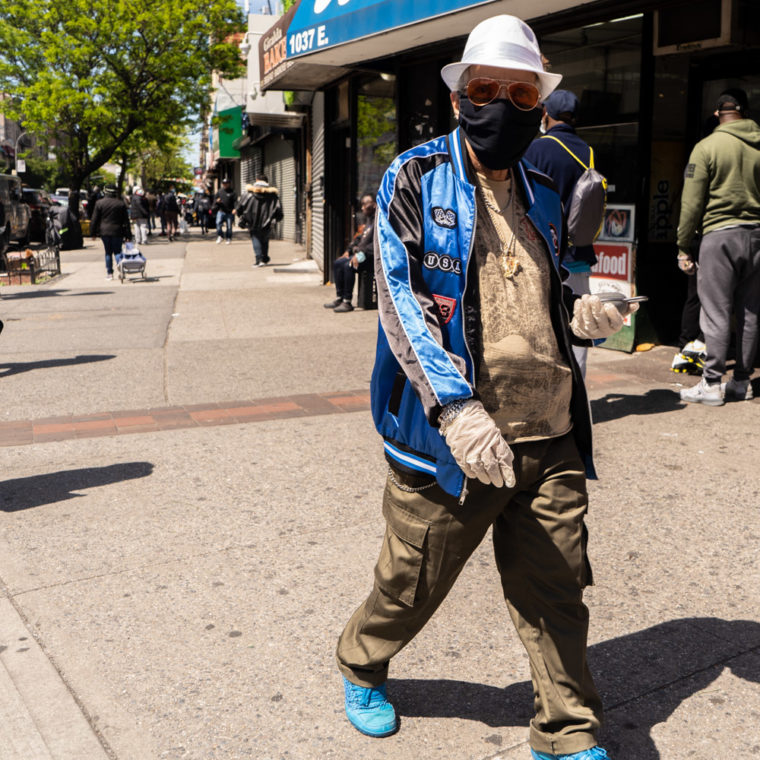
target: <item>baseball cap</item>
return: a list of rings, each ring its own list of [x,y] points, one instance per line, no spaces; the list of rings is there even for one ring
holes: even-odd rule
[[[716,110],[720,112],[735,111],[745,114],[748,110],[748,98],[746,93],[743,89],[737,88],[731,88],[724,91],[719,97],[716,104]]]
[[[561,114],[568,114],[575,116],[578,105],[578,99],[574,93],[566,90],[555,90],[542,102],[549,116],[553,119],[558,120]]]

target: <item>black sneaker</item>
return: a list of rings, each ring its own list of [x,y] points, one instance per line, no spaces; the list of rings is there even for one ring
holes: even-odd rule
[[[344,302],[341,298],[338,298],[333,301],[323,304],[324,308],[330,309],[334,309],[339,306]]]
[[[341,313],[353,311],[354,307],[352,305],[350,301],[343,301],[333,309],[335,313]]]

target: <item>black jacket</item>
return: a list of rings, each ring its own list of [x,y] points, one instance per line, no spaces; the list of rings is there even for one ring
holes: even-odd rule
[[[130,238],[131,236],[127,206],[121,198],[113,196],[106,196],[98,201],[95,205],[90,226],[90,235],[111,236]]]
[[[273,221],[278,222],[283,218],[283,214],[277,188],[266,185],[248,186],[248,192],[242,199],[236,210],[239,217],[246,219],[248,229],[252,232],[268,232]]]
[[[362,233],[355,236],[348,247],[348,252],[353,255],[360,251],[365,254],[365,261],[369,266],[373,266],[374,248],[374,217],[367,219]]]
[[[149,217],[150,211],[148,202],[145,196],[134,194],[131,199],[130,214],[132,219],[146,219]]]
[[[214,198],[214,203],[217,210],[222,210],[228,213],[232,213],[235,207],[237,197],[234,191],[221,188],[216,194]]]

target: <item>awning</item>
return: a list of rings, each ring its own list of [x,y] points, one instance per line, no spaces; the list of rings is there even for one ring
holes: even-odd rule
[[[410,2],[406,0],[302,0],[298,6],[287,31],[287,59],[291,60],[320,51],[325,51],[353,42],[438,18],[473,7],[492,4],[495,0],[427,0],[423,2]],[[333,60],[329,63],[346,63],[346,60]],[[459,34],[466,34],[469,30],[464,30]]]
[[[262,72],[262,86],[275,89],[316,89],[366,62],[387,57],[425,45],[465,37],[477,23],[494,15],[504,13],[518,16],[530,22],[554,13],[590,4],[576,0],[400,0],[301,0],[261,38],[260,47],[277,45],[276,54],[270,53],[270,58],[276,58],[278,69],[273,71],[265,83]]]
[[[288,29],[300,7],[300,1],[290,8],[259,40],[259,59],[260,87],[262,91],[273,88],[280,90],[317,90],[324,85],[348,73],[349,69],[316,64],[311,61],[296,61],[288,59],[287,50],[287,37]],[[314,0],[306,0],[307,6]]]

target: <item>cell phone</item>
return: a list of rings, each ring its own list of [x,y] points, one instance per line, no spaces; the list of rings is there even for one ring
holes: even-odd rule
[[[603,302],[614,302],[635,303],[648,301],[648,296],[642,295],[627,297],[616,291],[604,292],[593,294],[591,295],[595,295]]]

